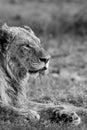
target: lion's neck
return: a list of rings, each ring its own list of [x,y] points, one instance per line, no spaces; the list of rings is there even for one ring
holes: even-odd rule
[[[2,102],[6,105],[10,105],[18,107],[20,107],[24,106],[25,102],[26,104],[28,100],[27,97],[27,91],[29,87],[28,78],[29,80],[29,74],[27,73],[25,78],[21,81],[20,82],[11,77],[9,73],[8,72],[7,68],[2,64],[0,64],[0,92],[1,100],[0,98],[1,102]]]

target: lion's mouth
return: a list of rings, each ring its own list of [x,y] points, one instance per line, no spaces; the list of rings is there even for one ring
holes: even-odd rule
[[[44,71],[48,69],[45,67],[44,67],[40,69],[30,70],[29,69],[29,73],[33,74],[36,73],[44,72]]]

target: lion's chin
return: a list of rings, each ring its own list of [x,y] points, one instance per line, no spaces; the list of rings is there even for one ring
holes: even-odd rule
[[[35,79],[40,78],[41,79],[45,74],[45,70],[41,70],[39,71],[35,72],[37,71],[33,72],[30,72],[29,74],[31,78]]]
[[[29,75],[31,76],[30,77],[34,78],[35,80],[39,75],[39,73],[33,73]]]

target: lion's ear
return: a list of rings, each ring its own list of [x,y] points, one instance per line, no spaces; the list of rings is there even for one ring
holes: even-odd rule
[[[7,24],[8,23],[4,23],[2,26],[2,30],[8,30],[9,28]]]
[[[5,52],[10,40],[9,27],[8,28],[7,24],[4,24],[0,29],[0,52],[4,53]]]
[[[23,25],[23,28],[27,30],[29,30],[27,31],[33,34],[35,33],[33,31],[29,26]]]

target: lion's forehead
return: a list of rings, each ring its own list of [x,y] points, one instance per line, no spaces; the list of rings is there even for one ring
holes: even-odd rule
[[[28,42],[30,46],[31,45],[33,47],[41,47],[40,40],[34,33],[31,29],[31,32],[23,28],[17,27],[10,27],[10,31],[14,36],[18,36],[16,37],[21,41],[22,39],[23,42],[21,44],[23,44],[24,41],[25,44],[28,44]],[[19,42],[17,43],[19,44],[21,43]]]

